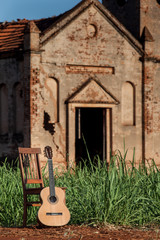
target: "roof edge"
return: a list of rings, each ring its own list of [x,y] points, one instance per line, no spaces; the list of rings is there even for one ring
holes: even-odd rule
[[[70,10],[63,14],[62,15],[62,16],[47,29],[41,34],[41,43],[42,45],[50,39],[53,35],[58,34],[58,32],[74,19],[74,18],[80,14],[92,4],[96,6],[99,11],[103,13],[106,17],[107,19],[118,32],[125,37],[125,38],[136,50],[140,55],[143,55],[145,53],[141,43],[118,21],[98,0],[83,0]],[[70,15],[73,14],[72,16]]]

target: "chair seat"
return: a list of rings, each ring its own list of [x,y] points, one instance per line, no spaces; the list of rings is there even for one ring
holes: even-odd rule
[[[37,201],[33,202],[28,202],[26,203],[28,207],[29,206],[41,206],[41,202],[40,201]]]
[[[41,179],[27,179],[26,184],[42,184],[43,182],[43,180]]]

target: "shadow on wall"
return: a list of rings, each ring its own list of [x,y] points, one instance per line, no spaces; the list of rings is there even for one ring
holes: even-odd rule
[[[46,112],[44,110],[44,116],[43,127],[47,132],[48,130],[51,135],[54,135],[55,131],[55,123],[51,123],[50,120],[50,115]]]

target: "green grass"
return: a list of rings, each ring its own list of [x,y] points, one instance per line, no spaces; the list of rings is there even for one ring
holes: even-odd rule
[[[23,222],[23,192],[21,178],[20,171],[17,163],[17,167],[16,167],[9,164],[8,164],[6,160],[2,166],[0,166],[0,226],[4,226],[8,227],[13,226],[21,226]],[[35,222],[35,217],[37,213],[37,209],[35,208],[30,208],[28,212],[28,222],[31,223]]]
[[[67,187],[66,194],[66,202],[71,214],[71,219],[70,224],[103,224],[108,223],[124,225],[141,226],[160,223],[160,173],[153,160],[152,164],[147,167],[140,165],[136,169],[134,162],[134,155],[131,162],[131,166],[129,169],[126,165],[126,152],[123,157],[119,151],[115,156],[112,157],[109,167],[96,156],[94,159],[95,164],[91,163],[93,162],[88,154],[89,163],[82,168],[80,166],[74,169],[69,170],[60,175],[55,171],[56,186]],[[14,169],[5,162],[0,168],[0,226],[21,226],[23,217],[23,195],[20,172],[18,166]],[[31,207],[28,213],[28,224],[36,224],[37,208]],[[45,185],[48,185],[48,181],[44,177]]]

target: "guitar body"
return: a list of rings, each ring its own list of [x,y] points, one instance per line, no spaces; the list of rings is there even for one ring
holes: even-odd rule
[[[57,187],[55,187],[55,196],[56,200],[54,202],[50,200],[50,191],[49,187],[47,187],[42,190],[40,195],[42,200],[42,205],[39,210],[38,213],[38,217],[41,223],[47,226],[62,226],[68,223],[70,219],[70,213],[68,209],[65,204],[65,193],[61,188]]]

